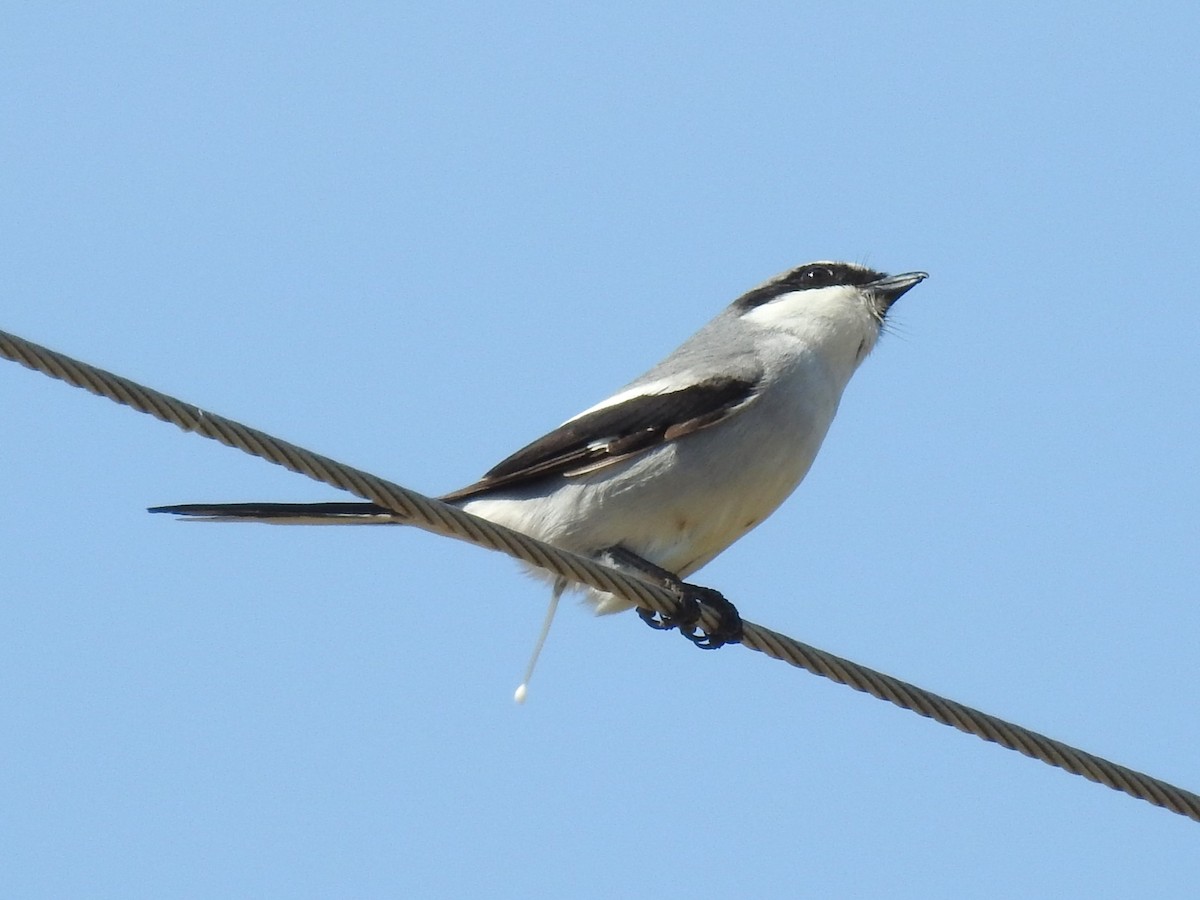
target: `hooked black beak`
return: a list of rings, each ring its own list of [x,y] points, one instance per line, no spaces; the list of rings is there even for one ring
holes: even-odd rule
[[[908,291],[927,278],[928,274],[924,272],[910,272],[897,275],[886,276],[872,283],[868,286],[876,298],[882,313],[886,313],[895,302]]]

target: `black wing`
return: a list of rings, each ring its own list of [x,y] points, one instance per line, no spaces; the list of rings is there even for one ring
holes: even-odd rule
[[[592,471],[720,422],[752,400],[759,380],[750,378],[721,377],[712,379],[672,392],[640,395],[611,406],[604,407],[568,422],[499,463],[477,482],[446,495],[440,499],[451,501],[478,496],[494,490],[537,481],[554,476],[570,476]]]

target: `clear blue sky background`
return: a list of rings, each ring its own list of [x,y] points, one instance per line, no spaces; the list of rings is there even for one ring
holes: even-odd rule
[[[1200,12],[1183,3],[1154,5],[618,4],[590,8],[519,5],[8,4],[0,18],[0,326],[431,494],[453,488],[643,370],[743,290],[800,261],[831,257],[932,274],[895,309],[895,328],[856,378],[810,478],[778,514],[700,574],[756,621],[1180,785],[1200,790],[1198,293]],[[763,896],[1189,897],[1200,879],[1200,825],[740,649],[704,654],[625,615],[598,620],[576,603],[563,608],[524,709],[510,701],[544,610],[545,591],[504,558],[416,531],[182,525],[143,508],[185,500],[336,499],[331,490],[6,363],[0,366],[0,847],[3,897]]]

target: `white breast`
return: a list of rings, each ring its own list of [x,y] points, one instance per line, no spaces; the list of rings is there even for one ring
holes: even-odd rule
[[[835,413],[844,382],[802,356],[768,381],[770,387],[738,414],[714,426],[611,467],[533,491],[527,489],[471,500],[462,506],[467,511],[584,555],[593,556],[617,544],[682,577],[690,575],[765,519],[788,497],[808,472]],[[591,591],[598,612],[613,612],[630,607],[624,600]]]

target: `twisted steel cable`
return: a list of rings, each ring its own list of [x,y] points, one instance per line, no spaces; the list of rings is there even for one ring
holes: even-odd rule
[[[0,330],[0,356],[34,370],[296,472],[389,509],[408,524],[500,552],[588,586],[616,594],[656,613],[670,615],[677,611],[674,593],[480,518],[413,491],[33,343]],[[1196,794],[816,648],[746,620],[742,644],[747,647],[957,729],[1200,822],[1200,795]],[[716,612],[704,606],[700,623],[710,630],[718,624]]]

